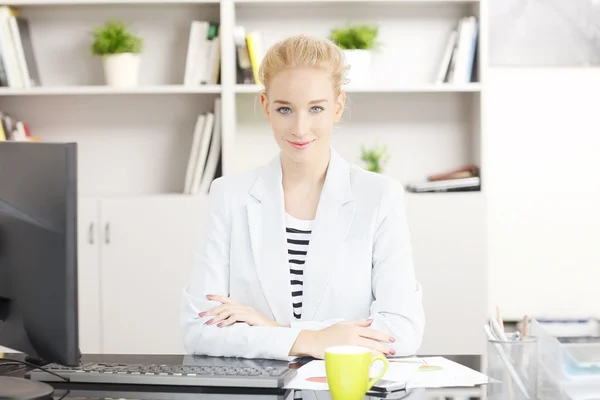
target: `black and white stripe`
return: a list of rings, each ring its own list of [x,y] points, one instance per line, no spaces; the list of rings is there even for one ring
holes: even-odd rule
[[[300,220],[286,213],[286,229],[288,253],[288,260],[289,264],[294,318],[300,319],[302,315],[303,287],[304,268],[311,235],[313,221],[307,220]]]

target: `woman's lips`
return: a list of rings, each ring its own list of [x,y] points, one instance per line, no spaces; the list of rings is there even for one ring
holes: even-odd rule
[[[299,149],[305,149],[309,147],[313,142],[314,141],[310,141],[296,142],[288,141],[294,148]]]

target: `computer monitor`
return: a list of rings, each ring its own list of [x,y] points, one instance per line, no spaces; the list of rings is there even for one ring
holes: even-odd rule
[[[77,253],[77,148],[75,143],[5,142],[0,142],[0,345],[23,353],[33,358],[69,366],[77,365],[80,360],[78,336]],[[0,398],[4,398],[3,391],[9,391],[17,385],[36,385],[40,383],[0,376]]]

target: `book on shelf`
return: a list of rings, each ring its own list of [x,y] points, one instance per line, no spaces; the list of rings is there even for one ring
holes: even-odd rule
[[[260,64],[264,55],[264,51],[262,39],[262,35],[257,31],[246,32],[246,29],[242,26],[236,26],[234,29],[234,40],[236,48],[236,60],[237,84],[260,84],[258,72]]]
[[[191,86],[213,84],[218,84],[220,81],[220,69],[221,55],[219,29],[219,23],[208,21],[192,21],[190,27],[184,75],[184,86]]]
[[[185,178],[184,189],[184,194],[207,194],[209,190],[211,183],[215,179],[221,153],[221,98],[216,98],[214,104],[214,111],[198,115],[193,135]]]
[[[453,179],[464,178],[475,177],[479,176],[479,167],[474,164],[468,164],[450,171],[430,175],[427,177],[427,181],[437,181]]]
[[[7,6],[0,6],[0,86],[4,87],[27,88],[41,85],[37,64],[34,53],[29,24],[28,20],[20,15],[14,8]]]
[[[0,112],[0,142],[7,141],[32,142],[39,141],[39,138],[32,136],[28,124],[4,112]]]
[[[440,62],[438,73],[435,79],[436,83],[447,83],[462,84],[472,82],[475,69],[479,32],[477,19],[473,16],[468,16],[460,19],[456,28],[449,34],[446,46]]]
[[[429,175],[425,181],[412,183],[406,185],[406,191],[417,193],[432,192],[447,192],[470,191],[479,191],[481,188],[481,181],[479,173],[479,167],[473,164],[468,164],[450,171]]]

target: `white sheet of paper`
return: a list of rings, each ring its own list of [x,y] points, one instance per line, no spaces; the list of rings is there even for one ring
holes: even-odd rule
[[[407,389],[449,387],[470,387],[487,383],[487,376],[476,371],[442,357],[415,357],[411,358],[395,358],[389,359],[389,368],[383,378],[387,380],[406,383]],[[325,363],[323,360],[314,360],[299,368],[297,376],[285,387],[289,389],[327,390]],[[382,364],[374,363],[373,372]]]

